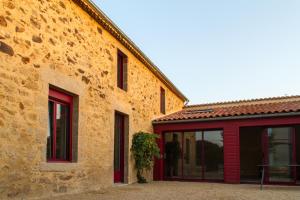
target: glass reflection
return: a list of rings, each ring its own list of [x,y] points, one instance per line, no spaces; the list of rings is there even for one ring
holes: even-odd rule
[[[176,177],[179,178],[196,179],[219,180],[223,180],[224,176],[223,136],[223,131],[196,131],[198,132],[171,133],[167,133],[164,135],[165,147],[165,156],[164,154],[165,161],[165,176],[168,178]]]
[[[165,176],[168,177],[177,177],[182,176],[182,169],[181,171],[182,165],[182,158],[181,154],[182,150],[182,134],[180,133],[166,133],[165,136]]]
[[[184,135],[184,162],[183,169],[184,177],[191,178],[201,178],[202,176],[202,167],[201,163],[202,157],[201,153],[202,147],[202,132],[185,132]]]
[[[275,182],[288,182],[292,181],[292,172],[291,167],[287,166],[292,164],[293,157],[292,138],[292,129],[288,127],[284,128],[269,128],[268,131],[268,151],[269,153],[268,158],[270,167],[269,170],[269,180]]]
[[[67,156],[69,151],[68,147],[69,147],[68,141],[69,141],[68,135],[69,129],[69,120],[68,122],[69,116],[69,107],[65,105],[60,104],[56,104],[56,159],[61,160],[68,160],[68,158]]]
[[[53,156],[53,117],[54,103],[50,101],[48,103],[48,125],[47,142],[47,159],[51,159]]]
[[[204,167],[205,171],[204,176],[205,174],[205,179],[210,180],[222,180],[224,176],[224,167],[223,138],[223,131],[205,131],[204,134],[204,154],[205,162]]]

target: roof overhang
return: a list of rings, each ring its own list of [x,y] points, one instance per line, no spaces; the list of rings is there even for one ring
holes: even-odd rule
[[[72,0],[76,3],[94,19],[106,30],[113,36],[121,43],[138,59],[155,75],[173,92],[182,100],[187,103],[188,99],[163,73],[138,47],[115,23],[106,16],[104,12],[90,0]]]
[[[194,119],[173,120],[163,121],[153,121],[152,124],[154,125],[171,124],[186,123],[201,122],[216,121],[235,120],[245,119],[264,118],[281,117],[285,117],[296,116],[300,115],[300,112],[290,112],[288,113],[282,113],[270,114],[252,115],[233,116],[227,117],[206,118]]]

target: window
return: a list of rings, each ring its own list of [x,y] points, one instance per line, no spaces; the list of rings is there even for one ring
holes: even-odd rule
[[[117,64],[117,86],[121,89],[127,91],[127,61],[128,59],[126,55],[120,51],[118,51]]]
[[[69,95],[60,92],[52,89],[51,88],[49,92],[48,109],[49,116],[48,121],[49,125],[47,139],[47,161],[72,161],[72,130],[71,125],[72,125],[71,121],[72,111],[73,97]]]
[[[162,87],[161,89],[160,94],[160,110],[162,114],[166,114],[165,103],[165,91]]]

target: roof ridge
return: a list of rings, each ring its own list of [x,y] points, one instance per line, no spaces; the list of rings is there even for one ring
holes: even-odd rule
[[[291,95],[289,96],[283,96],[273,97],[257,98],[249,99],[239,100],[227,101],[221,102],[205,103],[201,104],[187,105],[183,107],[185,108],[191,108],[203,106],[210,106],[223,105],[239,103],[257,102],[261,101],[276,100],[287,99],[296,98],[300,98],[300,95]]]

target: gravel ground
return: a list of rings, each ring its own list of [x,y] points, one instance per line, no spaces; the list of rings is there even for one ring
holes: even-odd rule
[[[259,185],[244,185],[246,184],[238,185],[223,184],[205,183],[198,183],[176,182],[154,182],[149,184],[141,185],[136,184],[124,186],[116,186],[105,191],[63,196],[59,197],[53,197],[45,200],[59,199],[62,200],[131,200],[300,200],[300,186],[265,186],[263,191],[260,191]]]

